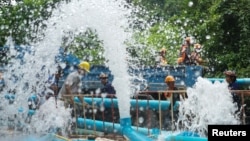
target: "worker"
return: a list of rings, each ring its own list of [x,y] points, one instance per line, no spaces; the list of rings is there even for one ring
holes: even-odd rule
[[[191,60],[191,64],[196,65],[201,65],[203,62],[203,58],[202,60],[201,54],[202,48],[200,44],[196,43],[195,45],[194,43],[194,51],[192,51],[190,59]]]
[[[64,83],[62,87],[59,92],[59,95],[63,97],[64,96],[67,96],[75,94],[79,94],[81,93],[82,77],[87,73],[90,71],[90,64],[88,62],[84,61],[80,63],[79,63],[77,67],[77,70],[74,71],[69,74],[64,82]],[[65,106],[68,107],[68,106],[73,107],[74,102],[74,98],[72,97],[65,97],[63,98],[64,100]],[[81,98],[78,99],[82,102]]]
[[[156,59],[157,66],[166,66],[167,65],[166,54],[166,50],[167,49],[163,48],[157,53],[159,53],[159,57],[158,55]]]
[[[190,49],[191,43],[191,39],[190,37],[186,37],[185,40],[184,45],[183,43],[180,49],[179,58],[177,60],[178,65],[190,65],[191,47]]]

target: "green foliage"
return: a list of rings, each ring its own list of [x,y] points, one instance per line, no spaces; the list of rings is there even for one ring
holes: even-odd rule
[[[0,46],[2,46],[6,43],[7,37],[11,36],[15,44],[27,44],[31,41],[36,41],[39,39],[37,35],[39,32],[39,34],[46,28],[46,24],[43,22],[46,20],[51,16],[52,11],[56,6],[56,4],[63,0],[23,0],[22,2],[18,3],[15,5],[4,5],[4,6],[0,8],[0,28],[1,26],[0,35]]]
[[[194,37],[196,42],[202,44],[204,52],[203,57],[206,61],[206,65],[209,69],[205,76],[212,77],[216,77],[221,76],[221,72],[227,69],[231,69],[236,71],[240,77],[249,77],[249,71],[250,61],[249,54],[250,50],[249,46],[250,42],[249,38],[250,34],[250,14],[249,10],[250,4],[250,0],[192,0],[131,0],[132,4],[142,7],[141,11],[134,12],[134,16],[138,17],[131,27],[138,30],[133,36],[137,43],[127,43],[129,52],[131,56],[136,57],[140,60],[142,65],[154,65],[154,59],[157,52],[163,47],[167,49],[167,60],[169,65],[175,65],[178,54],[179,48],[182,43],[185,36],[190,35]],[[49,18],[59,2],[68,0],[24,0],[16,5],[12,6],[5,0],[5,4],[1,5],[0,12],[0,46],[4,45],[8,37],[11,36],[16,44],[26,44],[30,42],[39,40],[38,32],[40,35],[46,27],[45,21]],[[102,46],[102,41],[99,41],[97,33],[93,29],[72,37],[76,38],[69,44],[64,44],[67,48],[66,50],[75,54],[82,59],[88,59],[98,64],[104,62],[102,55],[103,51]]]
[[[204,52],[203,53],[203,57],[206,61],[206,65],[209,70],[205,75],[209,77],[216,77],[220,76],[224,70],[231,69],[237,71],[239,77],[249,77],[249,73],[248,73],[250,61],[248,53],[250,50],[249,46],[250,42],[249,38],[250,34],[250,16],[249,11],[250,1],[242,0],[227,0],[223,1],[219,0],[195,0],[191,1],[187,0],[177,1],[168,0],[164,1],[142,0],[144,1],[133,0],[136,4],[141,5],[149,11],[154,11],[156,16],[160,16],[156,19],[161,19],[150,28],[150,33],[144,42],[146,46],[153,46],[155,50],[163,46],[178,46],[186,35],[190,35],[194,37],[196,42],[202,44]],[[163,37],[173,36],[170,33],[162,31],[166,31],[171,30],[175,33],[174,38],[170,38],[171,42]],[[168,49],[168,54],[175,54],[176,50],[172,49]],[[160,23],[166,23],[167,26],[162,26],[159,28]],[[158,5],[157,10],[151,6]],[[170,60],[174,58],[176,55],[170,56]],[[177,44],[170,43],[172,42],[177,43]],[[175,62],[170,61],[171,64]]]
[[[63,45],[66,54],[67,53],[71,53],[75,55],[76,55],[77,58],[91,62],[91,64],[96,64],[101,65],[99,64],[104,64],[105,60],[104,55],[103,57],[104,50],[103,45],[103,41],[100,41],[96,31],[91,29],[88,29],[84,32],[82,32],[76,35],[73,33],[72,32],[66,33],[66,35],[63,39],[62,47]]]

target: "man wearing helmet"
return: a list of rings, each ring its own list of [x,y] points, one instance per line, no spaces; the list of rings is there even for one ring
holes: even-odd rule
[[[115,98],[116,91],[112,84],[108,80],[108,75],[104,73],[101,73],[99,77],[101,82],[103,86],[100,91],[101,94],[109,94],[105,97],[107,97]],[[117,118],[118,119],[119,119],[118,116],[119,110],[116,108],[113,107],[109,108],[105,108],[105,110],[101,112],[104,114],[105,120],[105,121],[110,122],[118,122]]]
[[[175,80],[173,76],[172,75],[168,75],[165,79],[165,83],[167,84],[167,91],[171,91],[178,90],[176,86],[175,88]],[[173,105],[175,105],[176,101],[180,100],[180,95],[178,94],[174,94],[171,92],[167,92],[165,93],[164,94],[165,98],[170,101],[171,101],[171,98],[173,101]],[[173,100],[172,98],[173,97]]]
[[[228,86],[229,90],[239,90],[239,87],[237,83],[236,84],[237,78],[236,73],[234,71],[228,70],[229,71],[225,71],[224,74],[226,78],[225,77],[227,84],[228,82]],[[232,95],[233,103],[236,103],[238,108],[239,109],[235,112],[239,112],[241,107],[241,100],[240,96],[233,92],[231,93]]]
[[[165,112],[165,123],[163,124],[167,124],[164,126],[169,126],[169,119],[172,119],[171,124],[173,124],[174,119],[178,119],[178,115],[179,111],[177,107],[177,109],[174,108],[176,104],[176,101],[180,101],[180,98],[182,94],[176,93],[171,92],[179,89],[175,86],[175,80],[173,76],[172,75],[168,75],[167,77],[166,75],[165,82],[167,86],[166,92],[164,94],[165,99],[171,102],[171,105],[169,107],[169,112]]]
[[[80,94],[81,92],[81,80],[84,75],[90,71],[90,64],[88,62],[84,61],[77,65],[77,70],[72,72],[67,76],[66,80],[65,80],[63,85],[59,92],[59,95],[63,96],[65,95]],[[64,100],[66,108],[67,107],[70,106],[73,106],[73,98],[71,97],[64,97],[65,101]],[[81,100],[80,97],[79,99]]]
[[[101,93],[114,94],[116,94],[116,91],[112,85],[108,80],[108,75],[104,73],[101,73],[99,77],[101,81],[101,82],[103,85],[103,87],[101,89]]]

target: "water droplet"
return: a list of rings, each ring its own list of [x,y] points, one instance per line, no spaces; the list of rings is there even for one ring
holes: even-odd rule
[[[139,117],[138,121],[139,123],[143,123],[144,122],[144,118],[143,117]]]
[[[192,7],[193,6],[193,2],[191,0],[188,4],[189,7]]]
[[[210,35],[207,35],[206,38],[207,39],[209,40],[211,37]]]

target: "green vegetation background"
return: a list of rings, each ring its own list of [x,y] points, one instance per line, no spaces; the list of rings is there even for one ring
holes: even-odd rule
[[[134,48],[131,44],[128,50],[132,56],[137,56],[144,65],[153,65],[154,55],[151,50],[156,51],[163,47],[167,49],[167,57],[169,65],[175,65],[179,48],[182,43],[185,36],[193,36],[196,42],[202,44],[203,48],[203,57],[206,62],[204,65],[208,67],[208,71],[204,74],[208,77],[223,77],[222,72],[229,69],[236,71],[239,77],[249,77],[250,63],[250,59],[249,55],[250,49],[250,9],[249,11],[250,4],[249,0],[172,0],[127,0],[128,4],[138,6],[143,10],[133,13],[139,19],[144,19],[147,23],[153,23],[150,28],[146,29],[140,28],[139,22],[134,21],[134,28],[140,29],[142,33],[138,32],[134,35],[135,40],[145,46],[142,50]],[[16,45],[27,44],[31,41],[39,41],[42,37],[42,32],[46,27],[46,21],[51,15],[54,9],[62,2],[70,2],[70,0],[16,0],[17,4],[14,6],[10,4],[8,0],[0,0],[0,47],[6,44],[7,37],[11,36]],[[97,33],[94,28],[89,30],[76,36],[74,41],[68,43],[66,39],[74,33],[65,33],[64,46],[66,51],[70,51],[76,54],[80,57],[87,56],[87,58],[93,55],[92,64],[100,64],[104,62],[104,57],[100,57],[100,52],[103,52],[102,41],[98,39]],[[147,35],[142,34],[147,30]],[[82,42],[85,44],[78,44]],[[81,53],[75,53],[81,51]]]
[[[154,52],[158,51],[163,47],[167,49],[167,60],[170,65],[176,65],[176,60],[178,56],[179,47],[182,43],[185,36],[190,36],[194,37],[196,43],[202,44],[203,48],[203,58],[206,62],[203,64],[207,69],[205,73],[205,77],[224,77],[222,72],[229,69],[236,71],[239,78],[249,78],[250,62],[250,8],[250,0],[127,0],[128,4],[140,7],[141,11],[134,11],[134,15],[138,20],[133,21],[133,28],[141,32],[136,32],[133,36],[136,42],[145,48],[135,48],[133,44],[127,43],[130,55],[138,58],[142,65],[153,65],[155,56]],[[51,15],[54,9],[63,2],[70,2],[70,0],[16,0],[17,4],[13,6],[9,0],[0,0],[0,46],[3,47],[10,36],[16,45],[28,45],[30,41],[35,42],[41,40],[44,35],[42,31],[47,28],[46,21]],[[105,58],[101,55],[104,51],[103,47],[103,43],[98,37],[98,32],[93,29],[89,29],[76,35],[71,32],[65,32],[65,36],[62,40],[62,46],[66,52],[71,52],[80,58],[90,60],[92,64],[104,64]],[[1,65],[7,63],[10,58],[6,58],[5,54],[0,54]],[[140,24],[141,19],[147,22],[143,23],[151,28],[143,28],[144,24]]]

